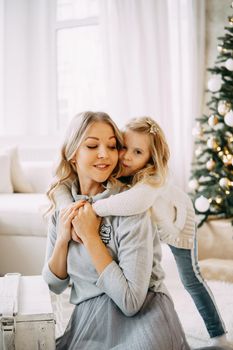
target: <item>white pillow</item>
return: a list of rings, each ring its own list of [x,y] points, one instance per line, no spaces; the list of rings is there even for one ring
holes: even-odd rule
[[[13,188],[11,180],[11,160],[9,155],[5,154],[0,154],[0,193],[13,193]]]
[[[10,148],[5,148],[4,153],[10,156],[11,163],[10,168],[11,166],[11,179],[13,187],[14,192],[25,193],[32,193],[33,189],[23,170],[19,160],[18,151],[17,147],[14,147]]]

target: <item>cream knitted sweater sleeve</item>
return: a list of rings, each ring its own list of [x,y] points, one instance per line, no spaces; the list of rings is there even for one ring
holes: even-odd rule
[[[105,199],[99,200],[93,204],[93,208],[97,215],[102,216],[107,216],[111,215],[116,216],[127,216],[139,214],[147,210],[152,207],[155,201],[163,192],[163,188],[155,188],[150,185],[141,183],[134,186],[128,190],[118,194],[113,195]]]

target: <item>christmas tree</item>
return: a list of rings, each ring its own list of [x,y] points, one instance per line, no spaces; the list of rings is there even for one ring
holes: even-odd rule
[[[208,90],[210,93],[210,98],[207,104],[208,109],[208,113],[196,119],[196,124],[193,130],[193,134],[195,137],[195,158],[192,164],[192,171],[189,186],[192,192],[191,195],[193,199],[195,209],[199,219],[199,228],[209,217],[222,218],[232,218],[233,224],[233,16],[228,16],[229,23],[225,30],[225,35],[218,38],[219,43],[217,47],[218,51],[217,59],[213,68],[207,68],[210,73],[210,78],[208,82]]]

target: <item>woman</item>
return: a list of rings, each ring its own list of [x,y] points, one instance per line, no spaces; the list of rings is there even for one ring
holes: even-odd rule
[[[112,349],[124,350],[128,349],[141,350],[180,350],[189,348],[169,295],[163,283],[164,275],[160,265],[161,251],[158,233],[152,226],[149,212],[128,217],[106,217],[100,220],[93,211],[91,203],[121,191],[122,187],[116,184],[111,174],[117,171],[118,151],[122,141],[118,129],[108,115],[104,113],[85,112],[75,117],[70,124],[61,153],[61,159],[56,172],[57,180],[48,192],[50,199],[54,190],[69,179],[72,184],[70,189],[75,202],[69,207],[53,213],[50,222],[46,258],[43,275],[51,290],[59,294],[72,282],[70,302],[76,305],[64,335],[57,342],[57,349],[107,350]]]

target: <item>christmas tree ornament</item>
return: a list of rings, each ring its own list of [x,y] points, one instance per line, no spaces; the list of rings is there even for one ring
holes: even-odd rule
[[[223,49],[222,45],[218,45],[217,47],[217,51],[222,54],[223,53]]]
[[[216,163],[213,159],[209,159],[211,160],[207,161],[206,166],[207,169],[211,171],[212,170],[213,170],[216,164]]]
[[[232,154],[228,154],[223,156],[223,161],[226,166],[228,166],[233,165],[233,156]]]
[[[208,124],[213,128],[218,122],[219,120],[217,115],[211,115],[208,120]]]
[[[221,204],[222,202],[222,198],[219,196],[218,195],[215,199],[215,201],[217,204]]]
[[[233,26],[233,16],[228,16],[228,20],[230,25]]]
[[[207,198],[202,195],[196,199],[194,203],[195,208],[201,213],[203,213],[209,210],[210,206],[209,200]]]
[[[192,130],[192,135],[197,138],[201,138],[203,135],[203,130],[200,123],[198,122]]]
[[[220,130],[224,128],[225,126],[226,125],[222,122],[219,122],[212,128],[217,131],[218,130]]]
[[[231,103],[225,100],[220,100],[218,104],[218,110],[219,114],[223,116],[229,112],[232,106],[231,107]]]
[[[221,188],[226,189],[228,189],[230,185],[230,180],[228,178],[224,177],[225,178],[221,178],[219,181],[219,184]]]
[[[208,84],[208,90],[212,92],[216,92],[220,90],[222,83],[222,81],[221,76],[217,75],[209,79]]]
[[[202,148],[200,146],[196,148],[195,152],[195,156],[198,157],[200,156],[202,152]]]
[[[231,110],[224,116],[224,120],[225,124],[231,127],[233,127],[233,111]]]
[[[197,190],[199,186],[199,181],[198,183],[197,179],[191,179],[188,184],[188,185],[190,189],[195,191],[196,190]]]
[[[217,140],[213,137],[211,136],[207,141],[207,147],[213,149],[213,150],[217,150],[218,146]]]
[[[232,58],[228,58],[230,59],[227,59],[226,63],[225,61],[225,66],[229,71],[233,71],[233,59]]]

